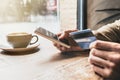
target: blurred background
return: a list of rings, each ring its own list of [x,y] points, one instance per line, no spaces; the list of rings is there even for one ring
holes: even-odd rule
[[[51,17],[52,20],[57,18],[57,0],[1,0],[0,7],[0,23],[16,22],[40,22],[46,19],[46,20]]]
[[[0,2],[0,29],[1,27],[0,32],[0,44],[4,43],[5,45],[6,36],[8,33],[15,32],[27,32],[35,34],[34,33],[35,29],[39,27],[43,27],[55,33],[58,33],[60,31],[59,22],[59,8],[58,1],[56,0],[0,0],[1,4]]]

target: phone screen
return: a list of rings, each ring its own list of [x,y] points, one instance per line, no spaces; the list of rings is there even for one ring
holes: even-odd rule
[[[55,39],[58,40],[58,39],[57,35],[43,28],[39,27],[37,30],[41,33],[45,35]]]

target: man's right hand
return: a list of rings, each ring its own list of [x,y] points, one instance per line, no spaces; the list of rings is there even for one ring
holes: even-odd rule
[[[69,33],[71,32],[78,31],[76,30],[69,30],[65,31],[63,33],[59,33],[58,36],[59,40],[70,45],[70,48],[67,48],[59,44],[55,43],[54,42],[54,46],[55,46],[62,52],[76,51],[80,51],[81,49],[71,37],[69,37]]]

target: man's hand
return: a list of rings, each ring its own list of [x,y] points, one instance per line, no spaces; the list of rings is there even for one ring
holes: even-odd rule
[[[91,49],[89,59],[90,62],[93,66],[93,70],[98,74],[104,78],[106,78],[112,80],[120,80],[120,44],[111,42],[101,41],[96,41],[92,43],[91,43],[90,47]]]
[[[78,46],[77,45],[73,39],[69,37],[69,33],[71,32],[78,31],[76,30],[68,30],[66,31],[62,32],[64,33],[60,33],[58,34],[59,40],[60,40],[70,45],[72,47],[68,48],[67,48],[63,46],[56,43],[54,43],[54,47],[55,46],[62,52],[76,51],[78,51],[82,49]]]

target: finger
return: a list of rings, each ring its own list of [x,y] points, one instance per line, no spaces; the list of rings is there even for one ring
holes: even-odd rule
[[[98,66],[102,68],[106,67],[110,67],[111,66],[111,62],[106,60],[99,57],[93,56],[95,55],[90,55],[89,60],[90,63]]]
[[[70,50],[68,49],[67,48],[62,46],[63,47],[58,48],[63,52],[66,52]]]
[[[91,48],[90,54],[96,56],[96,57],[100,57],[101,58],[112,62],[119,63],[120,59],[120,54],[116,52],[110,51],[106,51],[100,50],[93,48],[92,50]]]
[[[81,51],[82,49],[78,46],[72,46],[69,48],[63,47],[59,48],[62,52],[66,52],[75,51]]]
[[[53,42],[53,45],[57,47],[57,43]]]
[[[63,33],[58,33],[55,35],[59,36]]]
[[[102,58],[106,60],[108,60],[111,52],[107,51],[105,51],[93,48],[92,50],[91,48],[90,54],[91,54],[98,57]]]
[[[77,29],[71,29],[73,30],[68,30],[64,32],[67,33],[78,31]]]
[[[56,43],[54,43],[54,45],[57,49],[62,50],[64,49],[61,49],[63,46]]]
[[[90,44],[90,48],[95,48],[103,50],[110,50],[110,46],[111,44],[106,43],[108,42],[98,40],[96,41],[94,41],[94,42]]]
[[[53,44],[57,47],[56,48],[63,52],[72,51],[72,49],[71,48],[67,48],[61,45],[55,43]]]
[[[73,51],[79,51],[84,50],[78,46],[71,46],[70,50]]]
[[[113,70],[108,68],[105,68],[103,69],[99,67],[95,66],[93,66],[93,70],[98,74],[104,78],[105,78],[109,80],[117,80],[118,77],[116,76],[119,74],[113,74]]]
[[[71,32],[78,31],[76,29],[74,30],[70,30],[64,31],[60,36],[59,34],[59,39],[62,39],[70,37],[69,36],[70,31]]]
[[[107,75],[106,74],[105,69],[102,68],[97,66],[93,65],[93,68],[94,72],[103,77],[106,78]]]
[[[111,42],[103,41],[98,40],[90,44],[90,48],[95,48],[104,50],[113,51],[120,51],[120,44]]]

